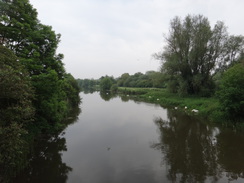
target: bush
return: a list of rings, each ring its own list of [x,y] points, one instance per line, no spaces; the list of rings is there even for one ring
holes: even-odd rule
[[[219,92],[217,93],[219,98],[222,109],[226,114],[228,116],[235,119],[239,119],[244,118],[244,61],[243,63],[237,64],[232,67],[225,72],[222,79]]]
[[[117,92],[118,90],[118,85],[117,84],[113,84],[110,89],[112,92]]]

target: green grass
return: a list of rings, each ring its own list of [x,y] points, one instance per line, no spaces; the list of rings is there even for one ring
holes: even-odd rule
[[[157,103],[161,105],[166,107],[170,107],[175,108],[176,106],[178,110],[183,110],[190,114],[191,114],[192,109],[196,109],[199,111],[198,114],[199,116],[206,117],[214,119],[218,113],[219,109],[219,103],[217,98],[211,97],[210,98],[204,97],[192,96],[180,97],[178,94],[170,93],[165,89],[151,88],[134,88],[120,87],[119,90],[120,93],[129,94],[133,95],[136,99],[152,103]]]

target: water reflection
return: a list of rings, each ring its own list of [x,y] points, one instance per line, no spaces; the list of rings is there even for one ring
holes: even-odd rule
[[[108,92],[100,92],[100,96],[103,100],[108,101],[109,101],[114,98],[117,97],[117,94],[107,91]]]
[[[85,94],[91,94],[97,91],[97,90],[91,88],[89,89],[82,89],[81,91]]]
[[[119,183],[133,183],[137,182],[144,183],[173,182],[220,182],[244,182],[243,171],[244,173],[244,135],[230,130],[217,128],[200,122],[196,119],[176,110],[166,110],[157,105],[134,101],[131,101],[129,96],[116,97],[106,93],[96,93],[90,94],[81,93],[83,100],[82,109],[82,113],[79,117],[78,124],[73,122],[77,120],[78,113],[68,118],[67,125],[70,124],[65,130],[66,134],[60,134],[44,137],[37,142],[35,146],[33,155],[30,161],[30,166],[14,181],[20,183],[33,182],[38,183],[45,182],[66,182]],[[121,102],[125,100],[129,102]]]
[[[125,95],[121,95],[120,97],[122,102],[128,102],[130,100],[129,96]]]
[[[237,133],[233,133],[233,131],[229,129],[225,129],[224,132],[219,134],[217,139],[218,139],[217,147],[218,149],[218,160],[221,166],[224,169],[228,172],[227,177],[232,180],[235,180],[239,178],[243,178],[243,183],[244,181],[244,134]]]
[[[61,154],[62,156],[61,151],[65,151],[67,150],[66,145],[66,141],[64,137],[55,135],[56,136],[48,137],[43,137],[43,139],[37,142],[34,147],[35,151],[30,160],[30,164],[28,168],[19,176],[17,177],[15,181],[18,182],[22,182],[24,183],[29,182],[33,183],[33,182],[37,183],[50,182],[57,182],[64,183],[67,181],[68,175],[69,172],[72,171],[72,168],[68,166],[64,163],[62,161]]]
[[[55,134],[49,135],[44,135],[39,138],[34,144],[33,151],[29,160],[29,166],[16,177],[12,182],[21,183],[55,183],[53,182],[63,183],[67,182],[68,175],[72,170],[72,168],[62,161],[62,152],[67,151],[66,143],[65,134],[60,132]],[[67,125],[71,124],[77,121],[80,110],[79,108],[72,110],[69,118],[67,119],[66,124]]]
[[[195,119],[177,111],[172,110],[167,112],[169,120],[164,120],[160,118],[156,118],[154,121],[158,128],[160,136],[158,143],[153,143],[150,147],[160,150],[163,156],[163,166],[167,165],[168,173],[167,178],[172,182],[213,182],[226,180],[238,180],[238,178],[243,178],[244,163],[244,138],[242,134],[237,134],[223,130],[221,131],[218,129],[196,121]]]
[[[152,120],[154,116],[165,116],[165,110],[158,106],[142,104],[138,104],[133,101],[124,102],[118,97],[108,102],[100,98],[100,93],[94,93],[96,94],[83,95],[83,111],[78,123],[75,124],[66,129],[66,136],[68,151],[63,153],[63,160],[73,168],[73,170],[69,175],[68,183],[78,182],[107,183],[125,183],[123,182],[132,183],[138,182],[153,183],[157,183],[161,178],[158,169],[163,169],[158,162],[160,159],[160,153],[154,150],[149,147],[149,142],[155,140],[159,136],[155,133],[156,127]]]

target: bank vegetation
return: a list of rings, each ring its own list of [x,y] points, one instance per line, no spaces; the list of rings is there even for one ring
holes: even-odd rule
[[[79,88],[76,81],[72,75],[66,72],[62,61],[63,55],[56,52],[60,39],[61,35],[55,33],[51,26],[45,25],[40,22],[37,17],[37,12],[27,0],[16,0],[12,1],[6,0],[1,0],[0,3],[0,95],[0,182],[6,182],[18,172],[28,165],[28,159],[27,159],[35,139],[43,134],[49,134],[62,129],[65,125],[64,121],[68,117],[71,110],[77,107],[80,102],[79,93]]]

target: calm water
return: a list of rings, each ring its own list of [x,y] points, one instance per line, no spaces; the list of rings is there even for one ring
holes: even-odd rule
[[[187,182],[244,182],[244,135],[228,130],[224,130],[206,125],[193,118],[174,110],[167,110],[157,105],[135,102],[126,97],[120,98],[121,97],[110,98],[107,94],[100,96],[100,93],[87,94],[81,93],[82,101],[81,107],[82,111],[76,120],[66,128],[64,132],[55,136],[41,139],[37,142],[33,157],[30,160],[30,166],[13,182],[54,183],[140,183]]]

